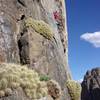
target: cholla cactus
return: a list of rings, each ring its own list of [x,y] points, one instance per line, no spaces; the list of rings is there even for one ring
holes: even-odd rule
[[[56,81],[52,80],[51,80],[47,82],[48,94],[55,100],[59,99],[61,95],[61,89],[59,85]]]
[[[3,77],[0,81],[0,89],[3,89],[7,88],[7,84],[8,84],[7,80],[4,78]]]
[[[4,97],[5,96],[5,92],[2,90],[0,90],[0,97]]]
[[[20,85],[20,83],[13,82],[11,83],[10,84],[10,88],[15,89],[17,89]]]
[[[8,96],[12,94],[12,92],[11,88],[6,88],[5,91],[5,95]]]
[[[50,40],[53,38],[53,34],[52,30],[48,24],[41,20],[35,20],[30,17],[31,18],[27,18],[25,22],[25,27],[31,27],[36,31],[42,35],[46,38]]]
[[[71,97],[71,100],[80,100],[81,91],[81,87],[80,83],[77,82],[73,80],[68,80],[66,83],[66,85],[68,89],[69,93]]]
[[[47,83],[44,81],[40,81],[40,77],[37,72],[36,72],[33,70],[29,69],[25,66],[18,65],[14,64],[5,63],[1,64],[0,65],[0,97],[6,96],[11,94],[13,91],[14,90],[20,87],[21,87],[27,96],[33,100],[35,99],[39,99],[39,98],[47,96],[47,85],[44,85]]]

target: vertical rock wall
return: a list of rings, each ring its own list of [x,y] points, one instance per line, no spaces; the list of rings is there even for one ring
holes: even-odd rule
[[[8,62],[25,64],[39,72],[41,74],[45,74],[59,82],[62,88],[63,92],[62,100],[67,100],[66,97],[69,100],[68,94],[66,89],[65,88],[65,84],[66,80],[70,78],[70,72],[68,66],[68,42],[67,44],[68,39],[66,27],[66,20],[65,5],[65,1],[63,0],[0,0],[0,63],[3,62]],[[41,34],[41,32],[36,31],[33,27],[29,27],[25,29],[24,25],[26,24],[24,23],[27,18],[31,18],[35,20],[42,21],[49,25],[49,26],[52,30],[53,37],[51,40],[45,37]]]

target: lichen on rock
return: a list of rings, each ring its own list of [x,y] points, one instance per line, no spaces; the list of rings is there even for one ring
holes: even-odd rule
[[[53,33],[51,27],[46,23],[42,20],[37,20],[33,19],[30,17],[29,19],[28,17],[25,21],[25,27],[31,27],[36,31],[42,35],[46,38],[50,40],[53,38]]]

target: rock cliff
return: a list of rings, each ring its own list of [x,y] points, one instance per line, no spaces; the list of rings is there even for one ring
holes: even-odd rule
[[[45,74],[49,76],[51,78],[55,80],[59,83],[61,87],[63,92],[62,91],[63,96],[62,96],[61,100],[69,100],[70,98],[69,94],[68,93],[67,88],[65,88],[65,83],[67,79],[71,79],[70,71],[68,65],[68,42],[66,19],[65,0],[0,0],[0,63],[4,62],[9,63],[16,63],[24,65],[27,65],[29,68],[34,69],[39,73],[44,75]],[[13,100],[17,100],[15,99],[10,99]]]
[[[100,68],[95,68],[90,71],[87,71],[85,77],[84,75],[84,79],[82,83],[82,89],[81,100],[100,100]]]

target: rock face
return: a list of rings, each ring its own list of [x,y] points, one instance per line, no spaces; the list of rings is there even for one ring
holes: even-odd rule
[[[90,71],[87,71],[86,76],[85,74],[84,79],[82,83],[82,93],[81,100],[100,100],[100,68],[95,68]]]
[[[13,92],[13,95],[1,98],[0,99],[1,100],[32,100],[28,98],[27,98],[25,94],[21,88],[19,88]],[[49,96],[45,97],[37,100],[54,100]]]
[[[20,87],[18,90],[17,88],[17,90],[13,92],[13,95],[1,98],[0,99],[1,100],[29,100],[25,95],[25,94]]]
[[[15,63],[19,63],[23,65],[28,65],[28,67],[34,69],[41,74],[45,74],[57,81],[60,85],[62,89],[63,93],[61,100],[69,100],[70,97],[66,94],[68,94],[67,89],[65,89],[65,84],[66,80],[71,78],[70,71],[68,65],[68,50],[67,37],[66,20],[65,1],[63,0],[0,0],[0,63],[5,62]],[[37,29],[36,28],[35,29],[36,25],[34,27],[30,26],[29,27],[25,27],[25,22],[27,18],[31,18],[38,21],[39,22],[43,22],[47,24],[52,30],[52,35],[53,33],[52,39],[48,38],[46,38],[48,34],[47,35],[43,35],[43,33],[48,33],[48,30],[41,30],[41,28]],[[39,23],[37,23],[38,27],[42,25]]]

